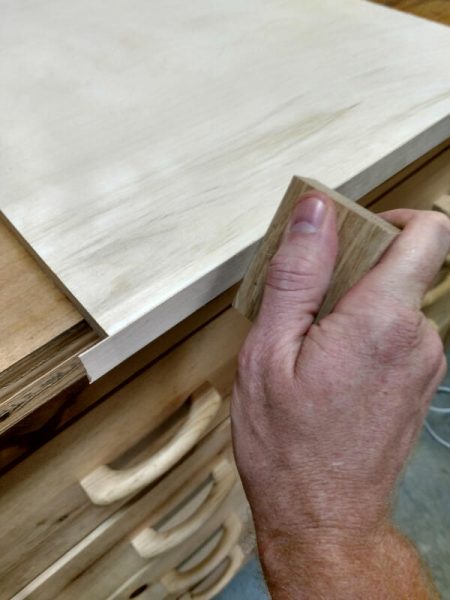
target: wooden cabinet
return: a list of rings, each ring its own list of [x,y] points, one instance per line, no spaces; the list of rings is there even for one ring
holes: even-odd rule
[[[232,512],[223,520],[217,515],[220,522],[219,528],[191,554],[174,568],[166,571],[164,575],[155,582],[151,583],[155,573],[152,564],[138,572],[121,586],[110,596],[110,600],[127,600],[131,598],[140,597],[148,599],[171,598],[179,597],[183,593],[182,597],[186,599],[192,594],[199,594],[198,586],[211,578],[216,581],[206,586],[206,591],[201,592],[204,598],[211,598],[227,584],[241,566],[244,558],[244,552],[238,544],[240,539],[243,535],[246,516],[242,514],[242,502],[237,493],[234,499],[230,497],[230,507],[236,502],[236,510]],[[199,540],[192,538],[192,545],[197,544]],[[167,561],[175,562],[171,557],[167,557]],[[203,535],[208,531],[205,527]]]
[[[49,598],[102,598],[114,593],[126,584],[134,588],[151,583],[158,583],[161,577],[167,591],[184,591],[190,587],[190,582],[202,579],[201,574],[218,559],[211,560],[192,576],[173,573],[164,580],[164,575],[182,562],[202,544],[226,521],[228,528],[218,556],[222,556],[225,548],[227,554],[238,541],[247,512],[245,500],[233,462],[229,441],[229,422],[226,420],[216,428],[168,475],[148,491],[122,507],[76,544],[14,597],[38,599]],[[238,527],[230,518],[235,511],[241,515]]]
[[[195,446],[207,432],[226,418],[228,410],[227,404],[233,378],[235,358],[248,326],[244,319],[230,309],[203,328],[161,359],[110,395],[95,408],[4,476],[0,501],[0,528],[3,544],[11,550],[0,555],[0,575],[4,597],[19,590],[129,501],[161,478]],[[25,560],[28,569],[21,568]]]

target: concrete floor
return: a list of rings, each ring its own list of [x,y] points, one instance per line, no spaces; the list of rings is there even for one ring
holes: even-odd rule
[[[400,483],[394,511],[395,520],[400,528],[417,546],[423,559],[428,565],[441,595],[442,600],[450,600],[450,450],[436,443],[427,432],[423,431],[416,448]],[[266,590],[257,560],[253,558],[241,571],[223,592],[218,596],[218,600],[267,600],[269,596]],[[443,438],[450,440],[450,415],[437,417],[433,415],[428,419]],[[436,406],[450,406],[450,396],[439,395],[434,402]],[[450,372],[446,379],[446,385],[450,385]],[[450,351],[448,355],[450,365]]]

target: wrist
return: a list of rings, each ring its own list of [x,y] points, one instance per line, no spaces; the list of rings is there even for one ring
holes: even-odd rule
[[[290,535],[278,530],[257,530],[258,546],[262,565],[273,600],[308,600],[312,598],[332,600],[368,598],[373,597],[391,600],[419,598],[423,600],[437,598],[428,577],[414,548],[390,523],[385,522],[372,531],[309,530]],[[411,596],[411,589],[417,590],[417,596]]]
[[[259,552],[263,566],[269,570],[278,569],[281,562],[296,560],[312,569],[316,567],[326,567],[332,570],[334,565],[340,566],[345,563],[355,564],[357,557],[364,556],[365,560],[377,551],[381,544],[392,535],[392,526],[387,522],[382,524],[376,529],[368,531],[327,528],[303,529],[288,532],[278,529],[265,529],[257,528],[257,536]]]

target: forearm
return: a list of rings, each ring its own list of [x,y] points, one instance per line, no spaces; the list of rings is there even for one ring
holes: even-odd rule
[[[380,600],[435,600],[439,597],[414,547],[400,533],[391,526],[387,526],[370,538],[346,540],[326,539],[314,539],[313,535],[299,542],[298,536],[290,539],[280,532],[258,533],[258,541],[261,560],[268,586],[273,600],[366,600],[371,597]]]

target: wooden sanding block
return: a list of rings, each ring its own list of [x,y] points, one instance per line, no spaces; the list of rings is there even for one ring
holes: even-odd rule
[[[316,321],[331,312],[338,301],[357,281],[375,265],[395,237],[399,234],[400,230],[368,210],[330,189],[313,180],[294,177],[291,182],[279,207],[246,273],[233,303],[234,307],[250,320],[254,320],[258,313],[262,297],[268,264],[278,248],[283,232],[289,221],[292,211],[301,195],[314,189],[325,193],[333,199],[336,205],[339,248],[335,269],[328,292],[317,316]]]

